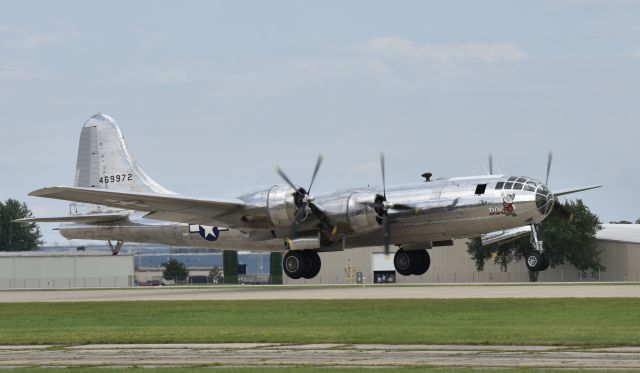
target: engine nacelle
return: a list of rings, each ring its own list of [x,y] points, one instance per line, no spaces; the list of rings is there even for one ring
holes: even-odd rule
[[[268,190],[266,205],[268,216],[273,226],[277,228],[286,228],[290,227],[294,220],[295,216],[296,208],[294,200],[294,190],[288,186],[281,185],[277,185]]]
[[[294,219],[296,209],[293,196],[294,190],[288,186],[280,185],[276,185],[265,189],[261,189],[239,197],[248,204],[247,205],[238,220],[245,226],[253,228],[264,228],[273,229],[288,228],[292,223]]]
[[[380,225],[378,222],[378,216],[374,209],[362,203],[371,203],[375,201],[376,195],[375,193],[368,191],[359,191],[351,194],[348,199],[346,212],[348,224],[351,230],[355,233],[364,233],[380,229]]]
[[[303,237],[298,237],[292,240],[287,240],[285,244],[291,250],[309,250],[318,249],[322,246],[320,242],[320,238],[318,234],[313,236]]]

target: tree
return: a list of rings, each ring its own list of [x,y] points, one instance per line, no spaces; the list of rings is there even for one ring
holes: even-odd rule
[[[189,272],[186,267],[185,264],[171,257],[167,262],[161,264],[166,268],[163,271],[163,278],[166,280],[175,280],[176,282],[181,281],[185,281],[188,276],[189,276]]]
[[[223,253],[223,262],[224,280],[225,284],[238,284],[238,260],[237,251],[225,250]]]
[[[640,224],[640,218],[638,218],[635,222],[635,224]]]
[[[15,199],[7,199],[5,203],[0,202],[0,251],[28,251],[36,249],[41,242],[41,234],[37,223],[14,223],[13,220],[32,217],[33,214],[24,202],[22,203]]]
[[[208,279],[210,283],[220,283],[222,279],[222,272],[219,268],[218,266],[213,266],[208,276]]]
[[[568,220],[563,218],[560,214],[552,213],[541,225],[538,238],[544,241],[545,254],[548,258],[551,267],[569,263],[582,271],[590,271],[594,272],[606,270],[601,264],[595,236],[596,232],[602,228],[601,223],[594,213],[579,199],[575,201],[568,201],[563,204],[572,217]],[[531,250],[530,236],[528,235],[517,240],[502,244],[494,244],[483,247],[479,238],[474,239],[467,243],[469,253],[474,260],[477,270],[482,271],[487,260],[494,258],[494,262],[506,270],[508,265],[514,260],[519,261]],[[537,272],[530,272],[530,281],[537,281]]]
[[[271,284],[283,284],[282,256],[282,252],[270,252],[270,278]]]
[[[613,224],[634,224],[630,221],[625,220],[621,220],[619,221],[611,221],[608,223]]]

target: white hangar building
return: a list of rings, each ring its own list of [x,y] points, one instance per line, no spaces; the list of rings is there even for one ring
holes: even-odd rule
[[[0,289],[23,288],[47,288],[102,287],[127,287],[133,285],[134,275],[134,257],[130,255],[122,255],[114,256],[103,253],[81,252],[6,252],[0,254]]]
[[[487,261],[484,271],[477,271],[473,261],[467,251],[466,240],[455,240],[453,246],[430,249],[431,265],[427,273],[421,276],[403,276],[396,274],[393,264],[393,254],[385,256],[381,247],[346,250],[342,252],[321,253],[322,268],[318,276],[309,280],[303,279],[293,280],[284,275],[284,284],[331,284],[358,283],[359,277],[364,277],[362,282],[366,284],[385,282],[412,283],[525,282],[529,281],[529,274],[524,262],[512,262],[505,272],[491,261]],[[597,234],[598,246],[601,251],[601,262],[607,270],[599,273],[581,272],[570,265],[557,266],[540,273],[538,282],[608,281],[640,281],[640,224],[603,224],[603,229]]]

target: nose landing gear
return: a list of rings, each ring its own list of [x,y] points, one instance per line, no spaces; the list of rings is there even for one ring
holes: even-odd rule
[[[549,261],[548,257],[544,254],[543,241],[538,239],[537,230],[537,226],[532,223],[531,226],[531,243],[534,249],[528,253],[525,257],[525,262],[528,269],[533,272],[537,272],[546,270],[549,266]]]

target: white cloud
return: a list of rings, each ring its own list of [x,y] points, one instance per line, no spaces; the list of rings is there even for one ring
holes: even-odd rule
[[[25,35],[21,37],[16,41],[16,45],[21,48],[30,49],[36,48],[52,44],[64,39],[66,36],[60,33],[43,33],[41,34],[31,34]]]
[[[42,71],[29,69],[25,68],[5,66],[0,65],[0,79],[5,78],[9,79],[24,80],[49,80],[49,75]]]
[[[511,61],[519,61],[528,59],[527,54],[512,43],[505,42],[495,43],[480,43],[476,42],[462,43],[436,44],[428,44],[420,45],[399,37],[379,37],[370,40],[366,46],[367,51],[385,58],[398,59],[417,62],[424,61],[432,61],[445,64],[467,62],[484,62],[489,63]]]
[[[192,83],[198,80],[205,80],[202,76],[199,77],[189,72],[177,70],[168,70],[151,69],[144,71],[140,71],[129,74],[126,77],[118,79],[118,82],[127,81],[131,80],[144,83],[149,85],[168,86],[183,85]]]
[[[0,27],[0,44],[14,48],[27,49],[33,49],[53,44],[67,38],[67,35],[59,32],[41,33],[30,33],[27,31],[14,28]]]

